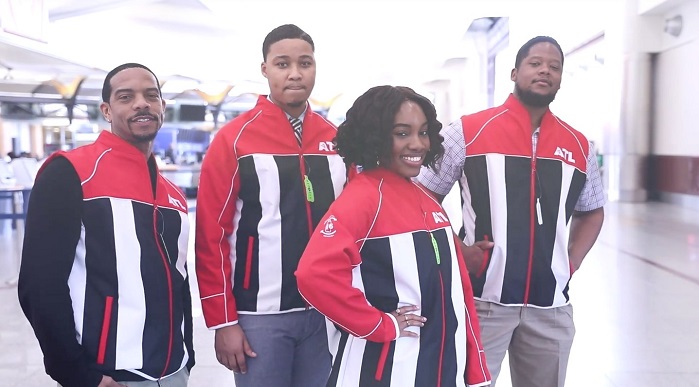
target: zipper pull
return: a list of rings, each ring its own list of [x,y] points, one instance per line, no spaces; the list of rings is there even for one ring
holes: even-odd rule
[[[430,232],[428,232],[430,236],[433,247],[435,254],[437,264],[439,265],[441,264],[441,260],[439,251],[438,247],[437,242],[432,233]]]
[[[312,184],[309,178],[308,179],[308,175],[304,175],[304,183],[305,187],[306,195],[308,202],[314,202],[314,193]]]
[[[539,225],[543,225],[543,220],[540,202],[540,200],[541,199],[537,198],[536,203],[536,207],[538,223]]]

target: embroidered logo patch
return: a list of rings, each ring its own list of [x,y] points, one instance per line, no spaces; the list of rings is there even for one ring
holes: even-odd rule
[[[183,210],[187,210],[186,209],[179,200],[174,198],[168,194],[168,200],[170,204],[174,205],[174,206]]]
[[[335,227],[333,222],[338,220],[332,215],[331,215],[325,220],[324,224],[324,228],[319,232],[325,237],[332,237],[335,235],[336,231]]]
[[[573,157],[573,152],[569,151],[565,148],[557,147],[555,153],[554,151],[554,155],[558,156],[569,162],[573,163],[576,161]]]
[[[323,142],[319,142],[319,151],[333,151],[334,149],[334,145],[332,141],[321,141]]]
[[[436,224],[449,222],[446,216],[441,212],[432,212],[433,218]]]

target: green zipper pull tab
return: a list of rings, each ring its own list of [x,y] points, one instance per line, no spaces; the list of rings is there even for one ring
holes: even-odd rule
[[[441,260],[439,250],[436,239],[434,237],[432,233],[430,232],[429,234],[431,239],[437,263],[439,265],[441,264]]]
[[[314,193],[312,184],[310,180],[307,175],[304,175],[304,183],[305,187],[306,195],[308,202],[314,202]]]

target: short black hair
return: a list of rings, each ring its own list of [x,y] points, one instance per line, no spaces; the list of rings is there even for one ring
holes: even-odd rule
[[[347,112],[346,120],[339,125],[337,135],[334,141],[339,155],[343,157],[346,166],[358,165],[367,170],[378,166],[380,160],[385,160],[390,158],[392,151],[392,133],[396,115],[405,101],[411,101],[419,105],[426,117],[428,125],[427,131],[430,142],[430,148],[422,165],[435,168],[436,162],[444,155],[443,138],[440,134],[442,124],[437,119],[436,109],[430,100],[407,87],[383,85],[371,88],[358,98]]]
[[[157,77],[154,72],[147,67],[141,64],[137,63],[126,63],[116,67],[109,72],[105,78],[103,85],[102,92],[102,98],[103,102],[108,103],[111,95],[112,89],[111,80],[115,75],[123,70],[131,68],[141,68],[146,70],[152,74],[155,78],[158,89],[159,94],[162,99],[162,94],[159,81]]]
[[[519,69],[522,62],[529,54],[531,47],[539,43],[543,43],[544,42],[553,44],[557,48],[561,55],[561,65],[563,65],[564,59],[564,54],[558,42],[554,38],[547,36],[536,36],[528,41],[521,47],[517,53],[515,63],[515,68]]]
[[[309,43],[314,52],[315,48],[313,40],[310,35],[294,24],[286,24],[275,28],[265,37],[262,48],[263,60],[266,61],[271,45],[279,41],[286,39],[301,39]]]

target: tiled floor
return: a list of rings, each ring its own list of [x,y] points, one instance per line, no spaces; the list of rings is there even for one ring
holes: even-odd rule
[[[571,296],[575,309],[577,332],[569,367],[567,387],[626,387],[699,386],[699,212],[662,203],[626,204],[611,203],[607,208],[607,216],[600,239],[571,283]],[[55,385],[43,372],[41,353],[31,330],[18,305],[15,286],[11,283],[0,291],[0,385],[30,387]],[[212,347],[213,335],[204,326],[200,310],[195,302],[195,343],[197,362],[190,379],[190,387],[234,386],[232,375],[216,362]],[[15,278],[22,230],[11,232],[6,221],[0,234],[0,285]],[[505,371],[497,387],[509,387]]]

